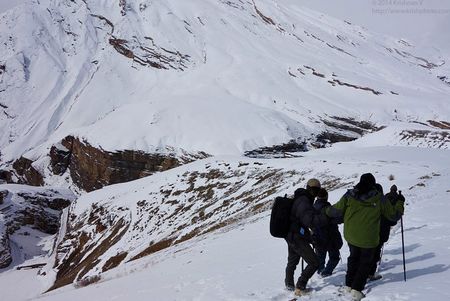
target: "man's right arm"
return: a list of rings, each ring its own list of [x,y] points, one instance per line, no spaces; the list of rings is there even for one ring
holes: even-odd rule
[[[326,215],[331,218],[340,219],[342,219],[345,213],[345,212],[347,205],[348,200],[347,196],[347,192],[337,203],[333,205],[326,208],[325,211]]]

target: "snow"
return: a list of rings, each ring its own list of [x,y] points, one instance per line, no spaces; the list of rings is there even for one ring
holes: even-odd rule
[[[34,160],[45,158],[50,147],[68,135],[74,135],[106,150],[130,149],[151,152],[205,152],[212,155],[240,155],[246,151],[265,146],[285,143],[292,139],[308,140],[326,130],[323,120],[333,116],[349,117],[388,126],[396,120],[405,122],[449,119],[448,95],[450,87],[436,77],[449,75],[447,52],[432,44],[422,47],[410,40],[408,45],[398,37],[380,34],[374,29],[370,31],[284,0],[247,2],[210,0],[149,2],[126,1],[126,10],[122,13],[117,1],[62,2],[46,0],[38,2],[29,2],[6,12],[1,20],[0,40],[4,43],[0,52],[6,71],[0,77],[0,103],[7,107],[0,119],[0,126],[6,129],[0,136],[3,163],[23,155]],[[178,57],[170,53],[189,56],[182,71],[176,68],[180,62],[171,62],[174,69],[166,70],[144,66],[116,52],[109,39],[124,39],[135,54],[143,57],[145,47],[162,55]],[[375,95],[371,92],[336,84],[332,85],[333,80],[373,89],[383,94]],[[424,59],[437,66],[429,69],[420,66]],[[323,76],[316,76],[310,67]],[[110,21],[113,28],[102,17]]]
[[[338,200],[348,187],[355,183],[361,173],[371,171],[386,190],[394,183],[402,190],[407,200],[404,222],[407,272],[408,282],[403,282],[400,229],[397,225],[392,231],[391,237],[385,248],[381,270],[384,278],[367,286],[368,300],[445,300],[450,297],[446,289],[450,275],[448,261],[450,250],[447,245],[449,223],[446,210],[449,191],[448,180],[450,175],[448,150],[390,146],[370,146],[357,142],[343,143],[330,148],[308,152],[301,158],[263,160],[263,165],[289,170],[308,171],[305,177],[315,176],[323,180],[330,175],[341,177],[342,181],[350,184],[330,192],[330,199],[332,203]],[[198,237],[141,259],[123,264],[117,268],[101,274],[102,279],[99,283],[77,289],[70,285],[37,297],[43,291],[35,290],[35,298],[42,300],[78,300],[82,298],[94,298],[98,300],[191,300],[285,300],[291,295],[283,290],[283,275],[287,252],[285,243],[281,240],[270,237],[268,226],[269,211],[265,211],[213,232]],[[71,212],[81,217],[89,210],[91,204],[108,204],[110,197],[114,198],[114,206],[131,208],[144,194],[154,192],[161,182],[171,183],[187,171],[200,171],[207,165],[213,166],[214,162],[228,162],[232,168],[238,162],[254,162],[248,158],[230,157],[207,159],[159,174],[128,183],[115,185],[84,195],[76,203]],[[336,297],[337,288],[343,281],[346,267],[347,247],[342,248],[342,260],[333,276],[323,279],[315,275],[309,284],[316,289],[311,300],[349,300],[344,297]],[[107,254],[116,254],[116,250],[131,251],[153,238],[144,236],[129,242],[130,235],[126,235],[119,243],[109,250]],[[25,272],[12,270],[0,274],[0,284],[23,273],[25,281],[37,282],[36,277],[27,276]],[[296,188],[289,184],[297,179],[284,179],[288,183],[278,194],[291,193]],[[25,300],[24,295],[18,294],[9,300]],[[47,283],[44,277],[37,277],[41,283]],[[180,221],[189,217],[179,215]],[[394,181],[389,179],[390,174],[394,176]],[[140,218],[133,213],[134,218]]]
[[[1,14],[11,9],[24,3],[27,0],[10,0],[6,1],[2,1],[0,4],[0,14]]]
[[[53,280],[49,276],[41,281],[37,278],[36,269],[22,269],[18,274],[16,269],[20,266],[27,266],[37,264],[53,264],[52,257],[53,249],[55,241],[55,235],[46,234],[27,224],[24,220],[20,220],[22,213],[21,211],[28,210],[36,214],[42,214],[39,210],[45,210],[48,214],[57,216],[57,211],[50,208],[39,208],[33,197],[40,198],[46,197],[48,200],[61,199],[73,200],[75,196],[70,190],[66,189],[51,187],[33,187],[24,185],[12,184],[1,184],[0,191],[7,191],[8,195],[0,205],[0,216],[2,235],[2,239],[7,237],[7,243],[11,250],[12,263],[6,268],[0,269],[1,275],[8,275],[8,277],[2,279],[2,297],[4,300],[27,299],[35,296],[36,291],[41,291],[49,285]],[[23,282],[24,279],[30,280],[25,282],[19,291],[17,289],[17,282]],[[4,229],[9,231],[3,234]],[[48,276],[49,271],[45,272]]]
[[[408,199],[404,221],[408,282],[403,282],[400,229],[396,226],[385,249],[381,266],[382,280],[367,285],[367,300],[447,300],[450,275],[448,260],[450,255],[447,211],[450,192],[450,131],[433,126],[429,120],[450,122],[449,87],[436,76],[450,76],[445,34],[435,33],[425,40],[426,29],[415,18],[369,17],[357,7],[369,8],[373,3],[358,1],[352,10],[342,4],[285,0],[256,0],[126,1],[123,8],[115,1],[69,1],[41,0],[0,4],[0,65],[5,65],[5,72],[0,73],[0,144],[2,168],[21,155],[37,160],[33,166],[50,176],[48,150],[54,145],[62,150],[61,139],[71,134],[105,150],[133,149],[149,152],[207,152],[212,157],[134,181],[110,186],[87,194],[77,190],[80,196],[62,215],[63,226],[55,236],[42,236],[25,227],[32,237],[16,234],[12,236],[13,265],[0,271],[0,290],[5,300],[252,300],[288,300],[293,296],[282,288],[287,252],[284,241],[270,237],[268,229],[270,201],[277,195],[290,194],[310,177],[316,177],[331,186],[330,199],[332,204],[366,172],[372,172],[386,190],[395,182]],[[250,159],[241,156],[243,152],[296,139],[310,139],[328,129],[324,122],[333,116],[348,117],[386,127],[349,143],[338,143],[329,148],[313,150],[288,159]],[[80,281],[44,294],[54,283],[60,263],[79,251],[85,260],[96,247],[105,242],[106,250],[97,257],[83,277],[101,276],[100,282],[79,288]],[[336,296],[337,287],[343,283],[348,252],[344,245],[342,259],[333,277],[322,279],[315,275],[310,282],[315,291],[309,300],[349,300],[344,296]],[[118,53],[109,39],[125,39],[136,55],[152,57],[144,49],[177,58],[174,62],[159,61],[167,70],[144,66]],[[130,260],[163,239],[173,240],[168,248],[136,260]],[[74,188],[67,173],[61,177],[47,177],[46,185]],[[0,185],[13,193],[28,192],[37,193],[51,187],[36,188],[19,185]],[[102,273],[108,259],[126,253],[125,260],[115,268]],[[119,222],[123,222],[123,236],[108,246],[109,236]],[[421,29],[415,36],[403,28],[389,29],[397,21]],[[430,28],[447,20],[428,15],[422,17]],[[27,265],[45,262],[44,268],[16,270],[18,264]],[[89,237],[85,250],[76,249],[81,233]],[[70,191],[58,189],[64,195],[74,197]],[[331,15],[309,10],[309,6]],[[352,24],[340,20],[348,16]],[[357,85],[374,91],[356,89]],[[426,62],[436,64],[425,69]]]
[[[282,0],[282,2],[292,5],[301,5],[322,12],[331,16],[363,26],[371,31],[382,33],[386,35],[399,37],[408,41],[413,41],[417,43],[421,46],[434,45],[439,48],[448,50],[450,46],[450,40],[442,32],[449,26],[450,6],[449,1],[443,0],[409,1],[383,1],[378,0],[372,1],[348,0],[335,2],[331,2],[326,0]]]

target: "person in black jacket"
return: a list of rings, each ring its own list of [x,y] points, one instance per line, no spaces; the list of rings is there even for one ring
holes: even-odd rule
[[[335,221],[321,227],[315,227],[313,230],[313,240],[315,249],[319,262],[318,273],[323,277],[330,276],[340,260],[340,254],[339,250],[343,247],[343,241],[337,225],[338,221]],[[321,188],[314,204],[314,208],[318,214],[324,211],[323,210],[331,205],[328,201],[328,192],[323,188]],[[329,257],[327,264],[325,264],[327,253]]]
[[[292,206],[290,219],[291,223],[290,230],[286,240],[288,247],[288,260],[285,272],[285,284],[287,289],[291,290],[295,290],[295,295],[300,296],[308,293],[309,290],[306,287],[308,281],[316,271],[319,265],[318,260],[311,245],[312,241],[311,234],[309,228],[324,224],[328,222],[328,218],[323,214],[317,214],[313,207],[314,200],[320,189],[320,182],[316,179],[310,179],[307,183],[306,189],[301,188],[296,190],[294,196],[294,202]],[[294,272],[301,258],[303,258],[307,265],[301,274],[297,282],[294,287]]]
[[[376,273],[378,263],[381,259],[381,251],[384,244],[388,241],[390,234],[391,227],[396,225],[398,221],[393,221],[389,220],[382,216],[380,220],[380,240],[379,244],[376,248],[374,256],[372,261],[370,265],[370,270],[368,278],[369,281],[373,281],[381,279],[382,277],[381,275]],[[405,201],[403,195],[397,193],[397,185],[391,185],[390,192],[385,195],[385,197],[394,207],[398,200]],[[383,192],[380,185],[379,191]]]

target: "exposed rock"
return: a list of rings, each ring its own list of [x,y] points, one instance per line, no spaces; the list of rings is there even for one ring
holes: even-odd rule
[[[450,86],[450,78],[446,76],[438,76],[439,79],[446,84]]]
[[[328,144],[333,144],[339,142],[348,142],[358,139],[355,137],[351,137],[337,133],[333,132],[323,132],[317,136],[317,140],[318,144],[312,144],[317,147],[319,147],[317,148],[323,147]]]
[[[116,221],[111,221],[111,226],[106,230],[101,232],[102,239],[98,240],[91,240],[91,234],[84,231],[75,232],[85,225],[77,225],[77,229],[71,229],[72,232],[68,233],[64,239],[64,243],[58,248],[58,253],[63,255],[63,257],[58,257],[57,267],[58,269],[57,278],[54,284],[50,287],[48,291],[55,289],[74,282],[79,281],[99,263],[99,258],[115,244],[118,242],[127,231],[130,223],[122,217]],[[94,223],[100,220],[103,216],[103,210],[99,210],[93,213],[98,215],[95,219]],[[108,266],[105,270],[114,267],[113,260],[108,260]],[[118,264],[125,258],[127,254],[119,260]],[[98,234],[94,232],[94,235]],[[115,256],[111,258],[117,258]]]
[[[263,147],[258,149],[245,152],[244,155],[253,158],[280,158],[299,157],[298,153],[308,151],[308,144],[314,148],[322,148],[338,142],[349,142],[357,139],[368,133],[381,130],[384,127],[379,127],[370,122],[360,121],[353,118],[332,116],[322,120],[326,127],[326,130],[316,136],[314,141],[310,140],[305,140],[300,142],[297,140],[292,140],[284,144],[267,147]]]
[[[381,92],[369,87],[361,86],[345,82],[335,78],[332,78],[334,79],[328,81],[331,85],[335,86],[337,84],[339,85],[348,87],[361,90],[368,91],[372,92],[373,94],[378,95],[382,94],[382,92]]]
[[[126,0],[119,0],[119,6],[121,9],[121,15],[124,16],[126,15],[127,7],[126,7],[127,5]]]
[[[3,204],[5,199],[8,194],[8,191],[7,190],[3,190],[1,191],[0,192],[0,205],[2,205]]]
[[[434,127],[439,128],[445,130],[450,130],[450,122],[444,121],[440,121],[428,120],[428,123]]]
[[[0,194],[2,209],[0,213],[0,252],[0,268],[9,266],[12,261],[10,240],[14,240],[15,234],[22,231],[22,235],[27,235],[28,231],[23,232],[21,228],[28,227],[39,231],[44,235],[51,235],[58,232],[60,225],[60,216],[63,209],[70,205],[71,201],[75,198],[70,192],[61,193],[53,189],[41,188],[31,188],[26,186],[10,185],[3,185]],[[27,252],[25,245],[22,250],[19,242],[15,242],[23,252]]]
[[[12,177],[12,172],[7,170],[0,170],[0,184],[3,180],[3,182],[8,183],[13,183]]]
[[[442,61],[438,63],[435,63],[431,62],[427,59],[420,57],[414,55],[408,52],[400,50],[394,48],[395,52],[399,55],[410,60],[412,62],[423,68],[429,69],[430,70],[444,65],[446,61]]]
[[[9,238],[5,228],[0,225],[0,269],[8,267],[11,263],[12,261],[12,257],[9,242]]]
[[[403,145],[433,148],[437,148],[448,149],[450,148],[450,131],[446,130],[437,131],[431,130],[404,130],[399,133],[400,138],[400,143]]]
[[[258,8],[255,3],[254,0],[251,1],[253,1],[253,5],[256,12],[266,24],[271,25],[276,25],[276,24],[273,20],[273,19],[269,17],[264,15]]]
[[[17,175],[19,184],[25,184],[33,186],[44,186],[44,181],[43,177],[32,165],[33,161],[24,157],[21,157],[15,161],[12,166],[15,171]]]
[[[55,234],[59,228],[60,220],[60,214],[63,209],[70,205],[70,200],[56,196],[54,192],[45,193],[27,192],[17,192],[12,195],[12,207],[7,210],[4,214],[9,220],[6,222],[8,234],[12,234],[22,227],[26,225],[47,234]]]
[[[69,166],[71,157],[71,150],[63,145],[67,145],[71,146],[73,142],[73,136],[69,136],[64,139],[62,143],[52,146],[50,150],[50,166],[54,174],[59,175],[64,174]]]
[[[268,147],[263,147],[258,149],[245,152],[244,155],[248,157],[255,158],[285,158],[295,157],[299,156],[291,153],[303,152],[308,151],[307,145],[305,141],[299,142],[295,140],[292,140],[287,143],[279,145],[276,145]]]
[[[79,187],[86,191],[91,191],[102,188],[107,185],[125,182],[133,180],[150,175],[156,172],[163,171],[176,167],[183,164],[208,157],[206,153],[201,152],[193,155],[187,155],[182,157],[168,154],[150,154],[140,151],[127,150],[114,152],[110,152],[91,146],[88,142],[83,142],[76,138],[69,136],[64,139],[59,147],[52,147],[51,154],[50,153],[52,170],[57,174],[64,173],[68,167],[70,170],[70,174],[74,183]]]
[[[313,75],[323,78],[325,78],[325,75],[316,71],[314,68],[306,65],[304,65],[305,68],[311,70]]]
[[[154,39],[150,37],[146,37],[141,41],[134,37],[130,40],[113,37],[108,41],[110,45],[112,45],[117,52],[126,57],[143,66],[166,70],[173,69],[183,71],[188,68],[191,63],[189,55],[183,54],[176,50],[170,50],[160,46],[155,43]]]
[[[316,142],[311,143],[315,147],[324,147],[331,144],[339,142],[347,142],[355,140],[361,137],[365,134],[381,130],[384,127],[379,127],[374,124],[370,122],[364,121],[360,121],[353,118],[332,116],[327,119],[322,119],[322,121],[328,128],[316,137]]]

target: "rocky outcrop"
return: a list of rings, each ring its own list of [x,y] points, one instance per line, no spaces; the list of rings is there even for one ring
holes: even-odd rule
[[[44,186],[44,179],[40,172],[35,169],[32,165],[33,161],[29,159],[22,156],[14,162],[12,166],[17,176],[19,184],[25,184],[33,186]]]
[[[8,267],[11,263],[12,261],[12,256],[9,243],[9,238],[5,228],[1,226],[0,227],[0,269]]]
[[[312,143],[312,146],[320,148],[320,147],[324,147],[334,143],[341,142],[347,142],[355,140],[362,137],[366,134],[378,131],[384,128],[370,122],[357,120],[349,117],[345,117],[331,116],[332,117],[323,118],[322,121],[325,125],[325,130],[316,137],[316,141]]]
[[[0,185],[3,181],[3,183],[11,183],[13,182],[12,177],[12,172],[8,170],[0,170]]]
[[[404,130],[399,133],[399,141],[401,145],[421,147],[431,148],[450,149],[450,130]]]
[[[33,188],[28,186],[8,185],[1,185],[0,190],[0,268],[9,266],[12,261],[10,241],[13,240],[15,235],[20,232],[20,235],[29,235],[26,228],[36,230],[42,233],[42,235],[52,235],[58,232],[60,225],[60,216],[63,209],[70,205],[71,201],[75,198],[73,194],[67,191],[63,193],[59,192],[54,189],[44,188]],[[20,246],[20,243],[16,242],[19,248],[25,252],[28,246]]]
[[[91,272],[100,262],[99,258],[120,240],[127,231],[130,225],[130,212],[124,208],[119,210],[113,214],[108,215],[105,207],[93,205],[91,210],[88,216],[84,216],[84,222],[80,223],[68,223],[69,228],[63,240],[62,244],[58,246],[56,267],[58,271],[56,277],[55,283],[49,289],[49,291],[69,284],[73,282],[83,281],[84,277]],[[126,255],[119,255],[109,258],[101,271],[106,271],[116,266],[125,259]]]
[[[251,158],[282,158],[299,157],[294,153],[304,152],[308,151],[308,149],[306,141],[300,141],[292,140],[287,143],[272,146],[268,147],[263,147],[258,149],[245,152],[244,155]]]
[[[147,153],[140,151],[128,150],[113,152],[94,147],[85,141],[81,141],[77,138],[70,136],[62,140],[61,143],[52,147],[50,153],[52,171],[56,174],[60,175],[69,169],[72,180],[79,188],[89,192],[111,184],[126,182],[150,175],[156,172],[167,170],[198,159],[202,159],[209,156],[205,153],[201,152],[193,155],[178,156],[169,154]]]
[[[4,202],[4,201],[8,194],[8,191],[7,190],[3,190],[1,191],[0,192],[0,204],[1,206]]]
[[[71,157],[71,150],[67,148],[63,145],[71,146],[73,142],[73,137],[70,136],[65,138],[62,143],[60,143],[51,147],[49,155],[50,155],[50,166],[53,173],[57,175],[61,175],[65,173],[65,172],[69,166]]]
[[[135,37],[129,40],[114,37],[109,39],[109,44],[120,54],[143,66],[151,67],[157,69],[168,70],[173,69],[183,71],[188,68],[191,63],[189,55],[183,54],[176,50],[169,50],[157,45],[152,37],[144,37],[144,40],[140,41]]]

